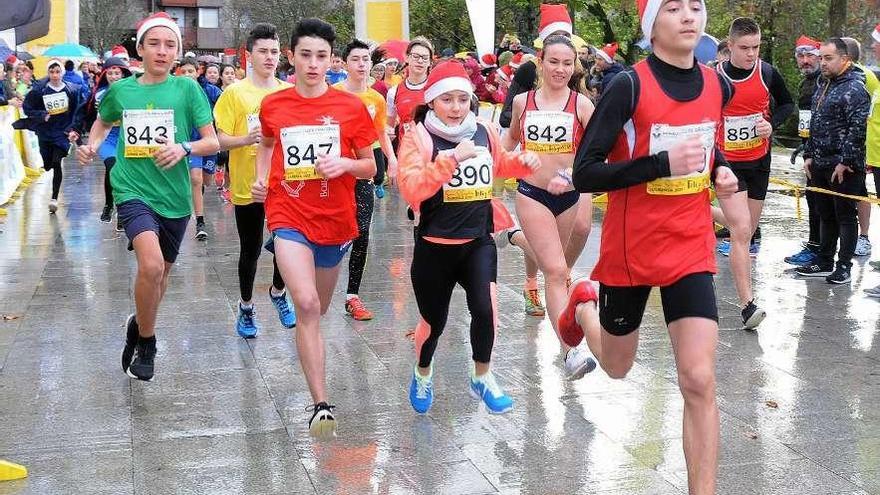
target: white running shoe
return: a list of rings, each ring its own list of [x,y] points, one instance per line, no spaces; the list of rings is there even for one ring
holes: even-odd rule
[[[872,251],[872,246],[870,241],[867,236],[860,235],[857,240],[856,247],[854,253],[855,256],[869,256]]]
[[[564,366],[566,374],[566,378],[570,381],[580,380],[586,374],[594,370],[597,364],[591,353],[587,350],[579,346],[570,349],[564,360]]]
[[[50,199],[48,206],[48,211],[49,209],[50,214],[55,214],[58,208],[58,203],[57,199]]]

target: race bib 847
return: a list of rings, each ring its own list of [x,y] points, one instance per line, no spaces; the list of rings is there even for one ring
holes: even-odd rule
[[[341,157],[340,129],[338,124],[331,124],[327,125],[306,125],[283,128],[280,133],[282,149],[283,164],[285,173],[284,180],[288,181],[322,179],[315,169],[316,162],[320,155],[327,155],[333,157]]]

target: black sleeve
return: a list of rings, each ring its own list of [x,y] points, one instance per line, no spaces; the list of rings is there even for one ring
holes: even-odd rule
[[[771,117],[771,126],[775,129],[782,125],[789,117],[795,109],[795,103],[788,89],[782,76],[775,67],[770,66],[771,72],[771,79],[769,89],[771,97],[775,102],[775,109]]]
[[[719,72],[717,72],[718,79],[721,86],[722,96],[722,108],[727,105],[734,95],[735,88],[729,79],[728,79]]]
[[[614,78],[600,99],[581,140],[573,165],[573,182],[575,189],[582,193],[589,192],[601,192],[625,188],[670,175],[668,156],[666,152],[615,163],[606,163],[607,157],[627,121],[631,119],[636,103],[636,96],[638,92],[638,80],[633,71],[627,71],[624,75]]]
[[[500,127],[509,128],[511,122],[512,112],[512,105],[514,97],[522,93],[528,92],[534,88],[537,78],[536,66],[531,61],[521,65],[515,73],[507,94],[499,121]]]

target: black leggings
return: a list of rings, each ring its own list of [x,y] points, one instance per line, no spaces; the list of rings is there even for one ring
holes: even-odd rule
[[[240,292],[242,301],[252,301],[254,281],[257,269],[259,257],[263,246],[263,232],[265,216],[264,203],[252,203],[247,205],[235,205],[234,209],[236,224],[240,242],[240,254],[238,264],[238,269]],[[273,256],[273,285],[276,290],[282,290],[285,286]]]
[[[356,216],[360,235],[353,242],[349,259],[349,277],[347,294],[357,295],[359,291],[368,254],[370,226],[374,208],[374,186],[367,180],[358,180],[356,184],[355,195],[357,210]]]
[[[104,180],[105,207],[112,207],[114,203],[112,189],[110,179],[111,168],[115,165],[116,159],[115,157],[109,157],[104,160],[105,169]]]
[[[373,179],[374,184],[378,185],[382,185],[384,183],[386,174],[387,164],[386,158],[381,148],[374,148],[374,156],[377,170],[375,175]]]
[[[421,316],[430,327],[430,334],[421,346],[418,366],[424,368],[430,366],[440,336],[443,332],[447,320],[452,292],[457,283],[465,290],[468,310],[471,316],[470,333],[473,360],[482,363],[490,363],[495,336],[494,311],[490,284],[497,281],[497,250],[493,239],[489,236],[462,244],[451,245],[433,243],[418,237],[415,244],[411,268],[411,278],[416,300]]]
[[[50,142],[43,141],[39,141],[39,149],[43,162],[43,168],[47,171],[54,170],[52,185],[52,199],[58,198],[63,177],[62,166],[62,160],[67,156],[68,150],[59,147]]]
[[[814,246],[818,246],[820,243],[820,224],[821,220],[818,208],[816,204],[816,198],[820,193],[807,190],[805,194],[808,211],[808,223],[809,229],[808,242]],[[813,180],[807,178],[807,186],[814,186]]]

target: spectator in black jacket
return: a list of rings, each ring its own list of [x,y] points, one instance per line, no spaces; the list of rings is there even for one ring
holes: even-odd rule
[[[621,72],[625,70],[625,66],[614,60],[619,47],[618,43],[614,42],[606,45],[596,52],[595,65],[596,70],[599,71],[599,80],[597,86],[598,93],[601,95],[610,84],[612,79]]]

